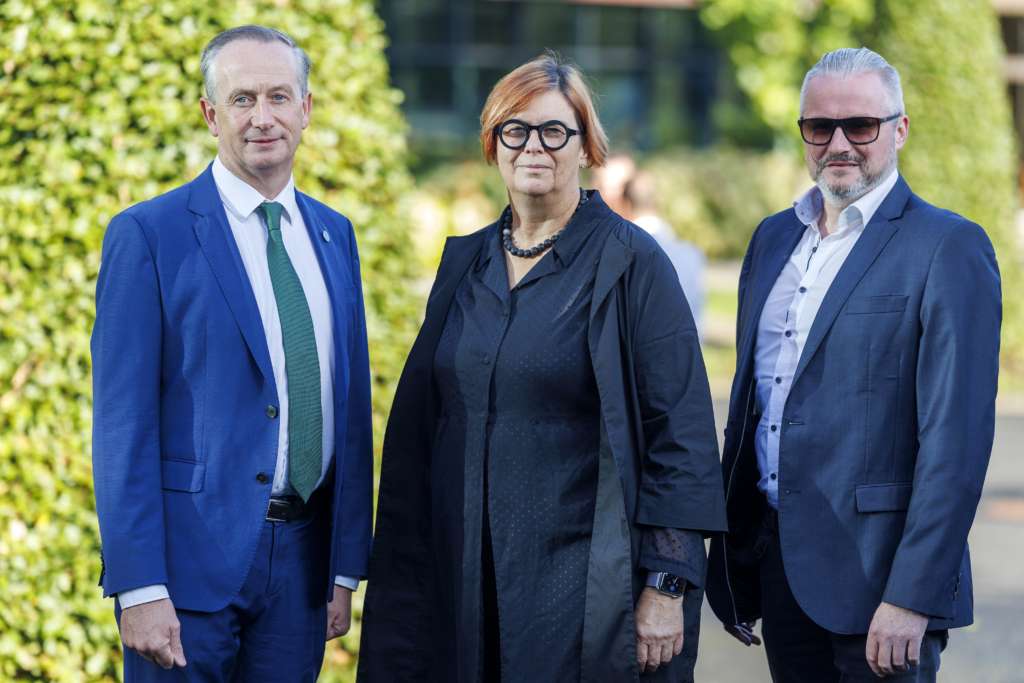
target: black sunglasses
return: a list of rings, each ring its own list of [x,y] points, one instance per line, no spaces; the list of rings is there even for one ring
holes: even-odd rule
[[[841,127],[849,142],[856,145],[869,144],[877,140],[882,123],[898,118],[902,114],[894,114],[885,118],[865,117],[854,117],[842,119],[817,118],[799,119],[798,123],[803,140],[808,144],[819,146],[824,146],[830,143],[837,127]]]
[[[514,150],[523,148],[527,143],[532,132],[537,130],[542,147],[550,151],[556,151],[566,146],[572,136],[577,135],[579,131],[570,128],[560,121],[553,120],[535,126],[531,126],[514,118],[495,126],[494,132],[499,138],[504,146]]]

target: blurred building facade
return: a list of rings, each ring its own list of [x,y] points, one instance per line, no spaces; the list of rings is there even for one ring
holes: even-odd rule
[[[419,142],[466,141],[478,133],[478,118],[492,85],[510,70],[552,48],[575,60],[589,76],[602,101],[601,117],[613,141],[625,141],[640,151],[675,145],[704,146],[725,137],[743,146],[769,146],[772,136],[750,113],[729,72],[728,58],[715,44],[713,35],[701,24],[693,0],[556,0],[543,2],[515,0],[379,0],[378,7],[391,42],[387,52],[395,86],[405,92],[404,110]]]

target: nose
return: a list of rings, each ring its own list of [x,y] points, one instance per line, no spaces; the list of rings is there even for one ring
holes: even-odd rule
[[[538,130],[534,131],[529,131],[527,141],[524,147],[524,150],[532,153],[542,153],[546,151],[541,142],[541,132]]]
[[[830,155],[849,153],[855,150],[855,148],[848,139],[842,126],[837,126],[830,142],[826,149],[827,153]]]
[[[251,122],[254,127],[261,130],[266,131],[273,127],[274,120],[268,100],[264,96],[259,96],[253,109]]]

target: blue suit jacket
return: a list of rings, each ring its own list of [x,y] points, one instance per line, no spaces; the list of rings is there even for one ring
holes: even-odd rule
[[[213,612],[225,606],[242,586],[261,535],[277,461],[279,421],[267,407],[280,404],[258,306],[209,168],[193,182],[116,215],[106,231],[97,290],[97,314],[92,340],[94,387],[93,457],[95,492],[105,560],[104,595],[165,582],[176,608]],[[336,354],[334,491],[331,519],[329,584],[311,589],[331,599],[334,574],[365,576],[371,541],[372,493],[372,441],[368,350],[357,252],[352,226],[345,217],[302,194],[295,195],[315,248],[331,300]]]
[[[883,601],[931,616],[930,629],[964,626],[973,622],[973,598],[967,538],[979,500],[993,440],[1001,311],[999,274],[992,246],[981,227],[919,199],[901,177],[875,214],[833,282],[813,322],[783,413],[778,478],[780,539],[786,573],[799,605],[819,625],[838,633],[866,633],[877,606]],[[754,234],[742,268],[737,329],[737,370],[732,390],[723,459],[730,533],[712,541],[707,596],[717,616],[728,625],[761,617],[755,541],[764,510],[755,452],[754,349],[759,318],[768,294],[805,228],[791,209],[766,219]]]

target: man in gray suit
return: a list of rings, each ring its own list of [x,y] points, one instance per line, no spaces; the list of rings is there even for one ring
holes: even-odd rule
[[[723,459],[730,533],[712,541],[707,596],[716,614],[740,641],[759,643],[750,630],[759,617],[774,681],[868,681],[892,675],[897,680],[934,681],[949,629],[973,622],[972,586],[967,538],[979,500],[993,440],[1001,310],[999,274],[992,246],[980,226],[916,197],[897,171],[898,153],[910,134],[898,73],[882,57],[866,49],[829,52],[804,78],[799,122],[808,169],[817,184],[790,209],[765,220],[755,232],[743,265],[739,290],[737,361]]]

